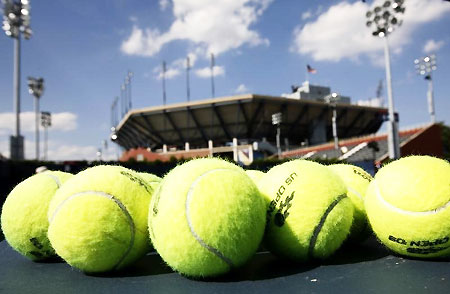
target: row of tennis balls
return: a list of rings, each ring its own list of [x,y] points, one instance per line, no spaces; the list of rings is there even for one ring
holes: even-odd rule
[[[265,174],[246,173],[239,167],[226,161],[214,158],[193,160],[177,167],[167,174],[162,181],[154,175],[139,173],[118,166],[100,166],[88,169],[74,176],[59,172],[48,172],[31,177],[17,186],[8,197],[2,210],[2,228],[10,245],[24,255],[34,260],[39,260],[57,253],[71,265],[89,273],[101,272],[125,267],[146,253],[150,246],[147,230],[157,251],[172,268],[188,276],[211,276],[224,273],[243,264],[256,252],[265,232],[265,245],[275,254],[298,261],[305,261],[312,258],[326,258],[338,249],[349,233],[352,240],[367,235],[370,231],[367,225],[364,209],[368,212],[370,222],[379,239],[398,253],[422,257],[448,256],[449,208],[450,167],[448,162],[430,157],[408,157],[390,164],[381,169],[370,186],[364,205],[365,190],[372,178],[361,169],[350,165],[325,166],[305,160],[294,160],[274,167]],[[428,225],[410,230],[417,222],[416,213],[423,213],[419,225]],[[433,205],[440,209],[433,213],[429,212]]]
[[[150,174],[138,173],[116,166],[100,166],[88,169],[75,176],[60,172],[48,172],[36,175],[19,184],[8,197],[3,208],[2,225],[7,240],[15,249],[33,260],[40,260],[50,257],[56,253],[73,266],[89,273],[100,272],[123,268],[147,252],[149,248],[147,228],[147,217],[150,198],[155,193],[148,220],[153,243],[168,264],[182,273],[192,276],[204,276],[220,274],[244,263],[255,253],[262,239],[267,216],[266,205],[251,178],[257,183],[264,173],[255,171],[245,172],[235,164],[219,159],[199,159],[187,163],[176,168],[168,174],[159,186],[161,179]],[[294,161],[306,170],[297,169],[297,173],[306,172],[313,176],[322,173],[319,186],[310,182],[309,187],[314,190],[325,188],[331,192],[314,191],[321,197],[317,203],[322,207],[315,212],[306,210],[311,220],[302,224],[302,234],[307,234],[319,223],[320,217],[336,196],[343,198],[347,190],[338,177],[322,165],[306,161]],[[321,223],[326,240],[316,240],[314,245],[303,244],[306,249],[315,246],[315,257],[326,257],[338,248],[347,235],[352,221],[353,207],[346,198],[344,204],[333,210],[337,216],[327,216],[333,226]],[[280,250],[279,254],[299,260],[310,259],[311,251],[292,252]],[[280,212],[287,221],[288,201],[284,200],[284,210],[274,214],[277,225],[281,224]],[[366,183],[371,177],[360,170]],[[288,195],[277,186],[277,193]],[[351,166],[341,166],[345,168],[353,170]],[[345,221],[341,226],[339,218]],[[294,174],[289,174],[294,182]],[[308,208],[306,201],[302,207]],[[305,188],[303,193],[310,194]],[[269,182],[276,181],[276,177]]]

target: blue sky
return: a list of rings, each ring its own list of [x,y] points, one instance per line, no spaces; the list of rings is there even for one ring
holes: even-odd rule
[[[120,96],[120,88],[128,70],[133,71],[132,87],[133,109],[162,104],[162,90],[160,74],[162,60],[167,62],[167,100],[169,104],[186,101],[184,61],[188,54],[191,58],[191,100],[209,99],[211,92],[208,71],[210,51],[216,55],[216,97],[245,93],[276,95],[289,92],[291,84],[299,84],[304,81],[306,63],[317,69],[317,74],[310,76],[310,83],[329,86],[332,90],[351,97],[353,102],[374,98],[378,82],[385,79],[383,47],[383,40],[371,36],[371,31],[365,27],[365,13],[374,1],[349,1],[239,0],[176,0],[130,1],[120,0],[84,1],[42,0],[31,2],[31,24],[34,34],[31,39],[22,42],[22,80],[21,84],[22,132],[26,140],[26,159],[34,158],[33,100],[27,91],[26,76],[42,76],[45,80],[45,92],[41,99],[41,109],[53,112],[53,126],[49,132],[49,158],[55,160],[80,159],[94,159],[102,141],[109,138],[110,110],[114,97]],[[400,115],[400,127],[404,128],[425,124],[430,120],[426,100],[427,83],[415,73],[413,59],[436,52],[438,68],[434,73],[435,100],[437,120],[450,124],[450,82],[450,2],[438,0],[407,0],[403,25],[389,36],[392,59],[393,90],[396,110]],[[13,109],[13,40],[2,33],[0,40],[0,153],[9,157],[8,137],[14,132]],[[105,154],[105,158],[114,158],[118,153],[109,140],[109,147]]]

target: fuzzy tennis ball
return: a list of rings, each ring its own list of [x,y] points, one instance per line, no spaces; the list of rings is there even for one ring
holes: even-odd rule
[[[141,172],[137,174],[151,187],[153,191],[158,187],[162,179],[159,177],[155,175],[150,173]]]
[[[227,272],[231,269],[243,265],[257,250],[263,235],[265,223],[265,205],[256,186],[241,168],[229,162],[214,158],[204,158],[192,160],[176,167],[164,177],[160,187],[152,199],[149,216],[149,229],[152,242],[157,251],[168,265],[180,273],[192,277],[201,277],[216,276]]]
[[[11,192],[8,196],[3,206],[1,217],[2,230],[8,243],[17,251],[23,255],[35,261],[43,260],[56,255],[47,237],[48,222],[47,215],[48,206],[55,193],[66,180],[73,176],[68,173],[56,171],[46,171],[32,176],[18,184]]]
[[[353,206],[346,194],[347,190],[345,185],[338,175],[323,165],[310,161],[298,159],[272,167],[259,182],[259,188],[267,203],[267,223],[265,239],[265,245],[276,255],[296,261],[305,261],[316,258],[323,259],[328,257],[339,248],[349,233],[353,216]]]
[[[72,266],[88,273],[97,273],[121,269],[129,265],[148,251],[149,247],[147,228],[148,208],[152,190],[145,181],[133,171],[119,166],[96,166],[85,170],[74,176],[56,193],[50,204],[48,212],[49,223],[48,237],[57,254]]]
[[[151,194],[153,195],[159,186],[162,179],[159,177],[155,175],[150,173],[141,172],[137,174],[150,186],[151,190]],[[154,251],[154,250],[153,246],[150,246],[149,249],[149,251]],[[151,242],[150,238],[148,242],[152,245]]]
[[[246,174],[255,182],[253,183],[258,183],[259,180],[263,177],[265,173],[261,171],[257,170],[245,170]]]
[[[450,164],[444,160],[428,156],[409,156],[390,163],[379,170],[366,192],[365,207],[372,228],[381,242],[398,254],[422,258],[441,257],[450,256]]]
[[[338,174],[347,186],[348,195],[354,206],[354,216],[348,240],[352,242],[362,241],[369,236],[371,232],[370,227],[368,224],[367,218],[364,207],[364,200],[366,191],[373,177],[361,168],[350,164],[335,164],[328,167]]]

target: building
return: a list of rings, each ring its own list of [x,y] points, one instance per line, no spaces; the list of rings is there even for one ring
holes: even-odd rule
[[[272,125],[272,114],[281,113],[280,133],[283,151],[308,146],[322,144],[332,140],[332,113],[335,108],[337,115],[336,123],[339,137],[343,139],[376,133],[387,117],[387,108],[361,106],[344,103],[327,103],[322,99],[312,99],[311,93],[318,93],[317,86],[311,86],[309,99],[280,97],[250,94],[218,98],[131,110],[125,116],[115,128],[111,138],[125,149],[123,160],[129,159],[134,150],[143,150],[161,155],[165,159],[168,155],[176,157],[187,157],[194,153],[210,154],[232,152],[234,158],[250,160],[255,157],[266,156],[276,153],[276,140],[277,126]],[[131,157],[137,160],[152,160],[143,155],[135,155]],[[325,96],[330,92],[329,88],[322,87]]]
[[[280,96],[293,99],[308,100],[324,102],[327,102],[327,98],[332,94],[330,87],[321,86],[315,85],[310,85],[309,81],[305,81],[301,86],[292,86],[292,93],[287,94],[283,94]],[[351,104],[351,97],[345,96],[338,94],[338,98],[336,102],[343,104]]]

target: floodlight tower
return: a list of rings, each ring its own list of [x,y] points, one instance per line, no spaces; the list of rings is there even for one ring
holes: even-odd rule
[[[339,150],[339,145],[337,129],[337,112],[336,105],[337,103],[340,99],[340,95],[336,93],[331,93],[324,98],[327,103],[332,106],[333,110],[332,123],[332,129],[334,141],[334,146],[335,150]]]
[[[275,125],[277,128],[276,141],[277,149],[277,153],[279,160],[281,157],[281,143],[280,145],[281,137],[281,133],[280,126],[282,122],[282,114],[283,113],[280,112],[272,114],[272,125]]]
[[[39,160],[39,113],[40,115],[39,108],[39,100],[43,93],[44,89],[44,79],[42,78],[38,78],[28,77],[28,81],[29,93],[34,96],[35,119],[35,140],[36,148],[35,146],[36,154],[36,160]]]
[[[20,135],[20,43],[22,32],[26,40],[30,38],[32,34],[32,31],[30,25],[30,0],[24,0],[19,1],[15,0],[1,0],[3,7],[3,23],[2,27],[8,37],[9,36],[15,40],[14,51],[14,80],[13,84],[14,90],[14,106],[16,119],[15,126],[15,136],[10,136],[10,155],[11,159],[20,160],[24,159],[24,143],[23,136]]]
[[[428,81],[428,90],[427,94],[428,102],[428,107],[431,119],[431,123],[436,123],[434,103],[433,86],[432,71],[437,70],[436,59],[436,54],[432,54],[419,59],[416,59],[414,61],[417,74],[424,75],[424,79]]]
[[[393,32],[395,27],[401,25],[402,21],[399,21],[396,15],[405,12],[405,8],[403,6],[405,0],[395,0],[393,1],[385,1],[382,6],[375,6],[373,10],[369,10],[366,14],[367,19],[368,19],[366,23],[367,27],[373,27],[373,36],[384,38],[384,45],[385,61],[388,101],[389,114],[388,125],[388,144],[389,156],[392,160],[400,157],[399,139],[397,121],[395,120],[391,73],[390,58],[388,39],[388,35]]]
[[[47,155],[48,157],[47,151],[48,153],[48,129],[52,124],[51,117],[51,113],[49,112],[43,112],[45,111],[41,112],[41,124],[44,129],[44,160],[46,160],[48,159]]]
[[[128,109],[131,109],[132,107],[132,94],[131,81],[134,74],[130,71],[128,71],[127,75],[125,80],[126,82],[128,93]]]

